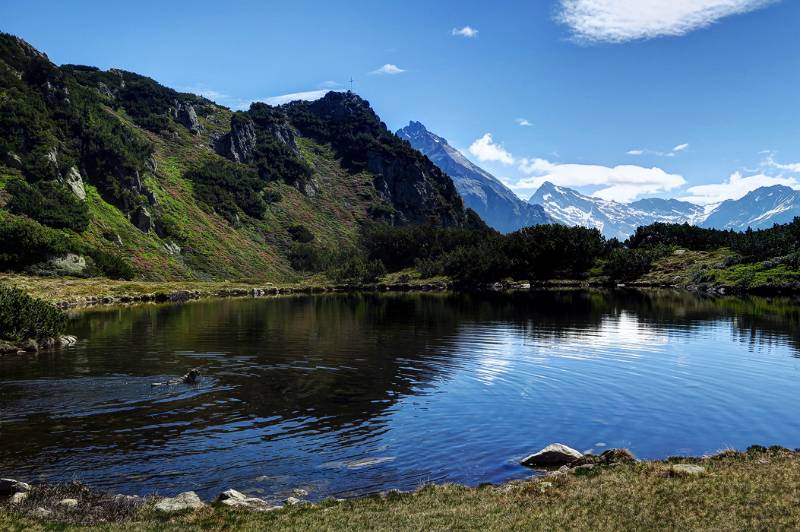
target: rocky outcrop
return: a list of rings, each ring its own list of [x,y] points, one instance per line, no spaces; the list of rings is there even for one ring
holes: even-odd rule
[[[79,275],[84,273],[87,268],[87,263],[85,257],[71,253],[67,253],[67,254],[51,256],[46,263],[46,268],[50,271],[62,275]]]
[[[180,494],[174,497],[161,499],[155,506],[155,510],[161,513],[170,514],[200,509],[206,506],[194,491],[188,491]]]
[[[171,111],[173,118],[179,123],[188,129],[193,133],[198,134],[202,131],[203,127],[200,123],[193,105],[175,100],[174,102],[174,106]]]
[[[560,443],[554,443],[546,447],[535,453],[528,456],[521,461],[521,464],[530,467],[558,467],[572,464],[582,458],[583,454],[578,451]]]
[[[243,118],[235,115],[231,120],[231,128],[230,132],[222,136],[218,141],[215,147],[217,152],[226,157],[231,159],[236,162],[243,163],[251,161],[256,145],[256,134],[254,122],[249,118]]]
[[[144,206],[140,206],[131,214],[131,223],[144,233],[147,233],[154,228],[154,218],[148,209]]]
[[[102,82],[98,82],[97,85],[97,90],[104,96],[112,99],[114,98],[114,94],[111,90],[106,84]]]
[[[76,167],[72,166],[63,180],[76,197],[85,202],[86,194],[83,179],[79,171]]]

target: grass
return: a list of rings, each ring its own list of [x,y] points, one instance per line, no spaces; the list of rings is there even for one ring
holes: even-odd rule
[[[128,514],[117,522],[97,523],[95,529],[108,530],[431,530],[784,530],[800,528],[800,455],[789,450],[754,448],[745,453],[727,452],[706,459],[680,459],[681,463],[697,463],[707,470],[701,476],[679,476],[670,471],[670,461],[612,465],[551,477],[540,477],[499,486],[472,488],[454,485],[429,486],[412,493],[373,497],[336,503],[331,501],[304,507],[288,507],[282,510],[263,514],[231,511],[220,507],[212,507],[193,513],[171,518],[156,516],[148,503],[132,516]],[[52,521],[42,522],[0,507],[0,530],[77,529],[78,525]],[[66,521],[84,518],[59,515]]]

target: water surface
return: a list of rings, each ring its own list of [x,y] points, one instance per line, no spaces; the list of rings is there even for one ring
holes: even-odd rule
[[[69,329],[81,339],[75,348],[32,356],[0,357],[0,475],[34,481],[78,479],[111,492],[171,494],[192,489],[209,498],[230,487],[277,501],[301,486],[315,498],[351,496],[392,488],[411,489],[427,482],[497,483],[531,474],[516,461],[552,441],[564,442],[583,451],[627,446],[640,458],[707,453],[759,443],[800,447],[800,307],[790,302],[729,298],[711,299],[678,292],[545,291],[529,293],[470,295],[427,294],[331,295],[208,301],[76,312]],[[197,366],[204,374],[197,386],[151,387],[151,383],[180,375]]]

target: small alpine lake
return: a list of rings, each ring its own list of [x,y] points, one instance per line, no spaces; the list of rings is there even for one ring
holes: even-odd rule
[[[303,488],[310,499],[356,496],[394,488],[408,490],[430,482],[497,483],[532,474],[518,460],[554,441],[597,453],[612,447],[627,447],[640,459],[703,454],[757,444],[800,447],[800,302],[784,299],[710,297],[677,291],[544,291],[474,294],[338,294],[196,301],[187,303],[74,310],[68,332],[80,338],[76,347],[33,355],[0,356],[0,475],[32,482],[81,480],[92,487],[116,493],[169,495],[193,489],[208,500],[229,487],[276,502]],[[202,373],[196,385],[151,386],[183,375],[193,367]]]

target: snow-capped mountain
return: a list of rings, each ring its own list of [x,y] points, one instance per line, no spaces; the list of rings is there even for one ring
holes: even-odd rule
[[[543,206],[547,214],[558,223],[598,228],[608,238],[615,237],[624,241],[640,226],[657,222],[672,223],[687,223],[704,227],[742,231],[750,227],[754,229],[770,227],[774,224],[788,223],[800,214],[800,192],[785,186],[761,187],[736,200],[728,200],[716,206],[707,208],[687,202],[674,199],[648,198],[625,204],[584,195],[574,190],[545,182],[528,201]]]
[[[448,144],[447,140],[429,131],[419,122],[411,121],[409,125],[397,131],[397,136],[408,141],[412,147],[424,154],[443,171],[451,177],[466,206],[475,210],[488,225],[502,232],[510,232],[528,226],[552,222],[540,205],[527,203],[519,198],[509,189],[492,175],[468,160],[462,153]]]
[[[528,201],[532,203],[542,205],[548,215],[556,221],[568,225],[578,225],[597,228],[605,236],[609,238],[614,237],[624,241],[640,226],[658,222],[673,223],[696,223],[704,217],[704,209],[694,204],[673,199],[669,200],[654,198],[644,199],[628,204],[587,196],[569,188],[557,186],[549,182],[545,182]]]
[[[700,225],[704,227],[742,231],[749,227],[753,229],[767,228],[775,224],[781,224],[791,222],[796,216],[800,216],[800,192],[785,186],[777,185],[757,189],[737,200],[727,200],[718,205]]]

